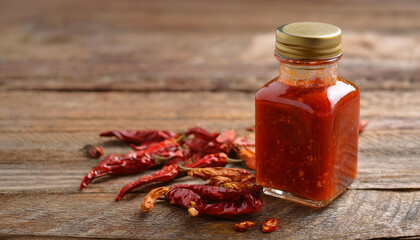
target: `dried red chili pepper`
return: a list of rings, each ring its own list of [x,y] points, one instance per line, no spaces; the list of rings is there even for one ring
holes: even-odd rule
[[[224,153],[219,153],[215,154],[211,154],[207,155],[200,159],[196,161],[185,165],[185,167],[194,168],[208,167],[212,167],[225,166],[226,164],[227,155]]]
[[[228,163],[237,163],[242,162],[242,160],[236,159],[229,159],[225,153],[217,153],[215,154],[209,154],[198,160],[194,162],[185,165],[185,167],[192,168],[214,167],[222,167],[226,165]]]
[[[170,204],[189,209],[194,208],[189,211],[191,215],[196,215],[196,211],[202,214],[217,216],[222,217],[227,217],[235,215],[241,215],[253,213],[259,211],[265,203],[259,196],[262,192],[262,186],[256,185],[251,188],[244,191],[240,191],[204,185],[193,185],[179,184],[171,187],[168,193],[166,193],[166,198]],[[147,204],[148,208],[142,208],[142,211],[153,208],[153,202],[151,203],[149,195],[155,195],[156,191],[152,189],[152,192],[147,195],[143,202],[142,206]],[[161,195],[153,197],[156,199]]]
[[[220,144],[222,144],[223,148],[226,152],[224,153],[229,153],[229,152],[232,147],[233,146],[236,134],[234,130],[228,130],[220,135],[216,138],[216,142],[217,142]]]
[[[167,165],[163,166],[163,168],[157,171],[150,175],[147,175],[143,176],[136,180],[124,186],[119,192],[116,198],[115,197],[115,201],[117,201],[121,200],[123,196],[124,196],[128,193],[133,191],[138,188],[147,184],[155,182],[167,182],[172,180],[178,176],[183,175],[186,173],[184,172],[180,172],[177,164],[171,164],[171,165]]]
[[[249,221],[243,221],[239,223],[236,223],[235,226],[235,230],[239,232],[244,232],[250,228],[253,228],[251,227],[255,226],[255,222]]]
[[[257,197],[262,191],[262,187],[258,185],[254,185],[252,189],[248,189],[244,191],[240,191],[204,185],[197,185],[180,184],[171,186],[168,193],[175,190],[180,189],[178,190],[186,189],[191,191],[192,195],[198,195],[201,201],[205,200],[206,201],[214,202],[227,201],[235,201],[249,194],[255,194]],[[187,201],[187,199],[182,199],[182,196],[177,193],[172,196],[166,197],[170,204],[175,204],[176,201],[180,201],[183,202],[183,205],[190,207],[190,202],[194,202],[194,207],[197,203],[197,201]],[[155,190],[153,190],[147,195],[155,195]],[[255,204],[259,205],[264,202],[262,200],[255,203]],[[180,197],[181,198],[176,200],[171,197]],[[263,206],[258,206],[256,207],[260,208]],[[243,212],[247,210],[242,209]]]
[[[212,141],[216,139],[216,138],[221,134],[217,132],[211,133],[204,129],[200,127],[193,127],[195,128],[190,128],[183,134],[186,136],[188,136],[192,134],[196,137],[209,141]]]
[[[165,154],[171,154],[169,152],[177,149],[178,144],[172,141],[167,140],[157,143],[149,144],[150,148],[145,149],[142,151],[134,151],[129,153],[122,156],[115,154],[110,154],[104,159],[94,168],[85,176],[80,185],[79,189],[82,190],[94,179],[106,175],[123,175],[141,172],[169,160],[170,158],[164,157]],[[163,155],[163,156],[158,156],[158,154]]]
[[[255,146],[255,141],[248,140],[244,137],[239,137],[234,140],[234,144],[241,146]]]
[[[255,132],[255,125],[252,126],[248,128],[245,129],[251,132]]]
[[[159,197],[165,194],[169,191],[169,188],[167,187],[160,187],[154,189],[146,195],[141,205],[141,208],[142,212],[148,212],[152,210],[155,202]]]
[[[236,182],[237,181],[239,182],[247,178],[250,174],[247,170],[238,168],[229,168],[219,167],[216,167],[212,168],[199,168],[193,169],[188,172],[188,176],[198,178],[205,180],[207,180],[213,177],[220,176],[226,177],[231,179],[231,180]]]
[[[128,193],[144,185],[155,182],[168,182],[178,177],[184,176],[186,172],[190,170],[189,168],[180,167],[175,164],[167,164],[160,170],[150,175],[143,176],[136,180],[128,184],[121,189],[116,198],[115,201],[119,201],[124,196]],[[196,167],[206,167],[217,166],[221,164],[221,163],[226,164],[227,158],[226,154],[222,153],[218,153],[220,154],[215,154],[207,155],[199,161],[189,165]],[[168,161],[166,164],[173,161]]]
[[[215,186],[227,188],[237,190],[244,190],[250,188],[254,185],[256,184],[255,175],[251,174],[246,176],[240,181],[233,181],[228,177],[220,176],[212,177],[208,179],[208,184],[211,186]]]
[[[152,143],[147,144],[139,146],[130,145],[133,149],[137,151],[141,151],[145,153],[154,154],[159,154],[164,153],[175,152],[179,149],[179,145],[176,141],[172,139],[173,140],[166,140],[158,142]]]
[[[244,147],[243,147],[239,150],[238,154],[240,159],[242,159],[244,162],[246,167],[252,170],[255,170],[256,168],[256,162],[255,153],[252,151]]]
[[[359,125],[359,134],[362,133],[368,124],[369,122],[369,120],[363,119],[364,120],[360,120]]]
[[[235,200],[239,198],[243,195],[256,191],[257,187],[252,190],[240,191],[229,189],[214,186],[202,185],[177,184],[170,187],[170,191],[174,190],[175,189],[188,189],[199,195],[201,199],[206,201],[213,202],[232,200]],[[261,185],[258,189],[261,187],[261,192],[262,190]]]
[[[120,140],[127,141],[127,142],[139,145],[146,143],[163,141],[164,140],[177,138],[175,137],[179,136],[175,133],[169,131],[153,130],[135,131],[137,130],[121,130],[119,131],[110,131],[101,133],[100,136],[107,137],[112,137],[112,136],[116,137]]]
[[[208,185],[213,186],[218,186],[218,187],[222,186],[226,183],[232,182],[232,179],[228,178],[230,177],[218,176],[214,176],[216,177],[212,177],[207,180],[208,181]]]
[[[255,181],[254,183],[250,182],[227,182],[223,184],[222,183],[221,187],[228,188],[228,189],[241,190],[245,190],[250,188],[255,185]]]
[[[103,148],[99,146],[87,145],[83,148],[86,149],[88,154],[93,158],[99,159],[102,155],[103,157],[104,152]]]
[[[208,184],[208,185],[213,186],[223,187],[225,188],[237,190],[244,190],[250,188],[254,185],[256,184],[255,177],[256,176],[252,174],[248,176],[251,179],[244,179],[240,181],[235,181],[229,178],[220,176],[216,177],[213,177],[207,180]]]
[[[239,169],[219,168],[214,168],[212,169],[208,168],[203,171],[197,170],[192,171],[188,174],[192,177],[197,177],[208,181],[208,184],[212,186],[217,186],[237,190],[244,190],[252,187],[256,182],[255,175],[251,174],[247,171],[243,169]]]
[[[263,221],[261,229],[263,232],[268,233],[276,230],[277,228],[277,219],[275,218],[267,218],[267,219]]]
[[[198,158],[200,158],[204,156],[209,154],[213,154],[221,152],[225,152],[222,145],[214,141],[209,141],[200,138],[194,137],[195,138],[185,140],[185,145],[189,150],[192,154],[193,154]]]
[[[110,154],[86,175],[82,181],[80,185],[79,189],[82,190],[94,179],[107,175],[123,175],[141,172],[145,170],[153,167],[159,163],[154,160],[152,155],[142,153],[138,154],[140,152],[134,152],[129,154],[121,156],[117,154]]]
[[[194,134],[193,138],[185,140],[185,145],[192,153],[196,155],[200,158],[205,155],[223,152],[227,154],[230,150],[233,144],[235,136],[235,132],[232,130],[226,132],[221,135],[214,133],[212,135]]]
[[[169,203],[187,209],[194,208],[190,211],[196,216],[196,211],[201,214],[223,217],[227,217],[254,213],[258,211],[263,207],[264,203],[263,199],[259,196],[262,192],[262,186],[256,185],[249,189],[240,191],[212,186],[202,185],[189,185],[181,184],[179,185],[172,186],[165,196]]]
[[[179,151],[172,152],[172,151],[161,153],[157,156],[160,157],[167,159],[165,163],[164,164],[166,165],[177,164],[181,162],[186,162],[189,157],[188,153],[187,155],[183,150],[177,150]]]

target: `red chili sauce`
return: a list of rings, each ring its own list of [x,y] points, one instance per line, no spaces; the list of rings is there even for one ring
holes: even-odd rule
[[[358,88],[353,84],[345,80],[338,78],[335,84],[327,86],[315,87],[290,86],[283,83],[276,77],[260,89],[256,95],[256,154],[257,164],[256,169],[257,183],[263,186],[295,194],[311,200],[320,201],[327,200],[342,192],[356,177],[358,142],[359,100],[360,96]]]

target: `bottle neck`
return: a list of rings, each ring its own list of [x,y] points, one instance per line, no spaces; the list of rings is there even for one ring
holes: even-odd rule
[[[278,80],[283,83],[290,86],[304,87],[308,88],[315,87],[323,87],[333,85],[335,84],[338,78],[337,69],[337,63],[341,56],[341,55],[335,58],[330,59],[318,60],[302,60],[288,59],[282,58],[276,55],[277,61],[278,59],[280,63],[279,70],[279,76]]]

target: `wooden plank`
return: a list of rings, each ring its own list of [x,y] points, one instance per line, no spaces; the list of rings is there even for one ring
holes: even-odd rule
[[[34,22],[26,28],[41,30],[70,28],[75,33],[83,33],[110,31],[115,32],[122,31],[175,31],[174,29],[189,31],[271,31],[278,23],[308,20],[334,22],[346,28],[355,28],[363,30],[414,31],[420,30],[420,18],[418,14],[419,6],[415,0],[400,0],[397,5],[393,0],[379,1],[381,0],[368,1],[358,0],[350,2],[346,1],[335,1],[328,4],[318,0],[309,2],[301,0],[291,2],[285,1],[271,1],[261,4],[251,0],[241,1],[225,1],[218,6],[209,2],[199,2],[191,0],[187,0],[176,2],[165,0],[158,3],[147,1],[121,1],[117,3],[111,0],[86,2],[79,0],[69,2],[64,0],[56,1],[41,0],[31,3],[23,0],[3,1],[0,13],[2,23],[6,23],[10,25],[3,25],[5,29],[14,28],[30,21]]]
[[[131,119],[122,117],[115,119],[110,118],[104,119],[86,119],[80,120],[56,118],[48,119],[0,119],[0,132],[20,132],[24,131],[39,132],[46,132],[50,131],[57,132],[76,132],[80,131],[87,132],[91,132],[95,135],[99,132],[114,129],[171,129],[175,131],[183,131],[192,126],[201,126],[216,131],[228,130],[233,128],[239,131],[243,130],[254,124],[254,118],[240,119],[201,119],[197,118],[179,119],[166,119],[162,120],[156,119]],[[370,121],[367,128],[368,131],[373,130],[401,129],[403,130],[420,129],[420,122],[417,118],[378,117],[370,118],[369,116]]]
[[[180,238],[191,239],[218,239],[222,238],[233,239],[245,237],[252,239],[342,239],[420,236],[420,227],[417,221],[420,215],[420,191],[401,192],[385,191],[360,191],[348,190],[327,208],[320,210],[314,210],[292,204],[285,201],[265,196],[266,206],[259,212],[243,219],[248,219],[257,223],[257,227],[245,233],[238,233],[233,230],[233,225],[242,218],[231,220],[225,220],[204,216],[195,217],[193,223],[185,210],[170,206],[165,203],[157,204],[152,212],[145,214],[139,213],[139,205],[144,193],[134,199],[117,202],[113,202],[113,195],[105,193],[57,194],[0,194],[0,216],[2,220],[0,224],[0,237],[27,236],[47,236],[92,237],[142,239],[176,239]],[[266,217],[276,217],[279,221],[279,230],[266,235],[260,231],[258,226]]]
[[[141,119],[184,119],[188,118],[205,119],[249,119],[253,118],[253,95],[244,93],[231,93],[227,92],[214,94],[209,92],[186,92],[172,93],[168,92],[148,93],[128,93],[122,92],[90,93],[82,92],[70,93],[66,92],[62,93],[58,92],[2,92],[0,96],[0,119],[52,119],[57,118],[78,120],[77,119]],[[241,111],[245,108],[246,112]]]
[[[119,128],[125,127],[117,124],[118,120],[138,121],[165,120],[193,120],[199,123],[203,119],[211,121],[222,120],[247,121],[251,124],[254,117],[254,93],[230,92],[154,92],[150,93],[110,92],[89,93],[83,92],[62,92],[4,91],[0,93],[0,119],[2,124],[0,131],[13,131],[25,126],[25,130],[37,131],[48,128],[42,121],[46,119],[54,130],[61,130],[59,125],[53,123],[57,120],[59,122],[64,120],[77,122],[86,125],[83,121],[90,121],[92,131],[108,130],[108,128],[98,128],[94,121],[98,121],[98,126],[103,126],[112,119]],[[385,126],[407,120],[408,124],[406,128],[412,128],[419,125],[420,113],[420,91],[363,91],[361,95],[361,114],[363,118],[384,119],[384,123],[375,125],[375,127]],[[34,121],[41,120],[41,125],[38,127]],[[396,126],[405,127],[401,123]]]
[[[98,61],[77,61],[73,60],[63,61],[52,60],[48,61],[8,61],[0,64],[0,90],[48,90],[71,91],[163,91],[167,90],[176,91],[222,91],[226,90],[251,92],[255,91],[265,83],[278,75],[278,65],[272,56],[271,44],[270,49],[265,51],[270,59],[265,64],[256,59],[252,62],[236,63],[238,59],[232,59],[232,63],[214,63],[208,62],[200,63],[188,62],[172,63],[178,59],[153,63],[136,60],[128,60],[108,61],[103,59]],[[419,67],[418,61],[410,59],[399,61],[370,60],[364,58],[354,59],[346,56],[340,63],[339,74],[357,84],[362,90],[385,89],[411,90],[420,88]],[[198,53],[199,56],[205,56],[205,53]]]
[[[328,5],[315,0],[305,11],[299,1],[289,3],[279,1],[256,5],[253,1],[238,4],[233,1],[224,2],[224,11],[213,12],[215,7],[208,3],[198,3],[184,0],[175,4],[169,1],[158,5],[146,1],[141,3],[132,2],[116,3],[105,1],[100,4],[104,9],[98,12],[98,5],[79,1],[59,1],[55,2],[39,1],[35,4],[18,1],[4,1],[0,14],[1,33],[0,46],[0,90],[63,90],[103,91],[120,90],[132,91],[189,90],[212,90],[254,91],[277,74],[277,62],[273,59],[274,30],[278,24],[302,19],[294,11],[302,13],[308,19],[334,23],[344,28],[343,47],[345,56],[341,62],[340,71],[344,77],[355,82],[363,89],[420,89],[420,55],[414,54],[420,50],[418,5],[413,1],[402,1],[397,6],[391,1],[358,1],[350,5],[344,1]],[[82,12],[78,6],[84,6]]]

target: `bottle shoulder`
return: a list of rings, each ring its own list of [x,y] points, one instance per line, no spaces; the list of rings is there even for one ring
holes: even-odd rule
[[[263,86],[256,94],[255,98],[257,102],[262,101],[267,103],[298,106],[303,109],[306,109],[311,112],[331,112],[335,108],[348,102],[354,99],[358,99],[360,95],[358,87],[354,84],[344,79],[338,78],[336,83],[333,85],[322,87],[312,87],[308,88],[304,87],[297,87],[289,86],[283,83],[276,78],[275,78]]]
[[[339,77],[339,81],[347,85],[348,85],[349,88],[352,88],[352,93],[353,91],[359,93],[360,93],[360,91],[357,85],[353,83],[352,82],[345,79],[339,76],[338,79]]]

